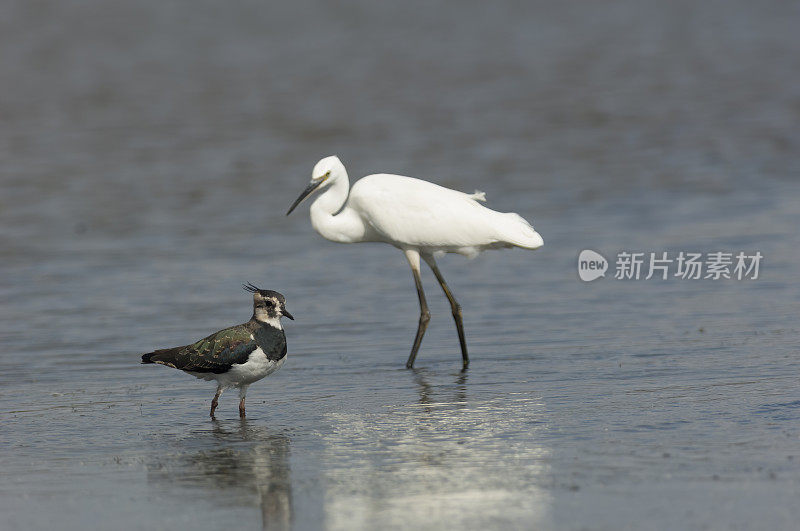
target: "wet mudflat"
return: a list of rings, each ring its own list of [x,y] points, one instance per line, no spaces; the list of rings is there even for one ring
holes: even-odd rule
[[[4,95],[0,104],[0,528],[218,529],[223,526],[310,529],[487,529],[793,529],[800,514],[800,396],[798,388],[800,221],[800,100],[798,12],[793,3],[694,5],[629,2],[577,3],[569,7],[468,3],[389,7],[300,3],[278,10],[251,3],[187,5],[145,1],[131,6],[16,3],[0,8]],[[306,182],[318,157],[339,154],[354,180],[367,173],[390,171],[428,178],[446,186],[487,192],[488,206],[530,218],[546,241],[542,250],[492,252],[473,260],[445,257],[440,266],[462,305],[473,364],[463,373],[449,307],[429,273],[424,277],[433,317],[414,371],[404,369],[418,313],[411,274],[399,251],[380,245],[336,246],[313,233],[304,208],[286,219],[283,214]],[[162,367],[138,366],[139,353],[188,341],[249,318],[250,296],[239,288],[245,280],[283,292],[296,321],[286,323],[290,357],[281,371],[250,388],[246,421],[238,419],[235,392],[223,395],[216,422],[206,417],[214,386]],[[614,280],[579,281],[575,262],[581,249],[595,249],[613,261],[618,252],[756,252],[764,255],[758,280]]]

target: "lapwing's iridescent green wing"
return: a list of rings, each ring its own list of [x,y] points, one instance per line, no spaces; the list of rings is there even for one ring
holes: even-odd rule
[[[250,355],[257,347],[256,342],[248,328],[244,325],[238,325],[212,334],[190,345],[183,347],[158,351],[149,359],[153,362],[166,365],[190,372],[202,372],[223,373],[229,370],[231,365],[245,363]]]

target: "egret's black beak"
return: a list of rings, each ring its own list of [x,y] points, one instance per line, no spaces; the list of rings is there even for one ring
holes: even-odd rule
[[[303,200],[314,192],[318,187],[324,183],[326,179],[324,178],[318,180],[312,181],[308,186],[295,201],[287,212],[286,215],[288,216]]]
[[[294,318],[284,307],[281,311],[282,315],[290,319],[291,320],[295,320]]]

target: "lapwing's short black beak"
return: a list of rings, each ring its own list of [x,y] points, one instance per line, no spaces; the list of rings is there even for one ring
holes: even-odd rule
[[[317,181],[312,181],[308,186],[295,201],[287,212],[286,215],[288,216],[302,201],[316,190],[326,179],[321,179]]]
[[[281,311],[282,315],[290,319],[291,320],[295,320],[293,316],[284,308]]]

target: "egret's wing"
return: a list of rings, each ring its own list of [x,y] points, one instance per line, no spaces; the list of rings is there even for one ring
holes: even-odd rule
[[[177,368],[189,372],[202,372],[223,373],[228,371],[233,364],[245,363],[250,355],[257,347],[256,342],[248,329],[241,324],[212,334],[190,345],[169,349],[158,350],[145,356],[149,362],[157,363]]]
[[[482,193],[468,194],[443,187],[423,180],[393,175],[379,174],[365,177],[356,183],[351,192],[350,203],[373,229],[391,241],[415,246],[434,247],[452,247],[482,245],[498,241],[491,223],[487,223],[487,217],[497,213],[481,205],[476,201],[485,199]]]

